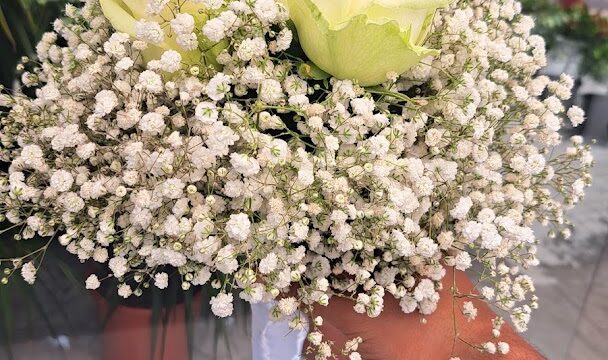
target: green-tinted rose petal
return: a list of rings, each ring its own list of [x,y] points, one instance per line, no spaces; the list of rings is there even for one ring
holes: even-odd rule
[[[162,22],[161,17],[156,17],[148,18],[145,14],[145,10],[148,0],[100,0],[100,5],[105,16],[116,30],[128,34],[134,38],[136,37],[135,28],[136,23],[141,19],[152,20]],[[142,52],[143,58],[146,63],[152,60],[159,59],[165,50],[174,50],[179,52],[182,56],[182,61],[187,64],[192,65],[212,65],[219,69],[219,67],[215,59],[220,52],[227,47],[227,43],[223,42],[215,45],[203,54],[198,49],[190,51],[183,50],[177,43],[174,37],[166,36],[164,42],[160,44],[149,44],[147,49]],[[197,27],[201,27],[208,19],[207,15],[200,11],[203,7],[201,5],[187,3],[180,8],[185,13],[191,14],[197,23]],[[166,8],[163,13],[162,17],[169,19],[173,16],[170,9]]]
[[[394,72],[399,74],[406,71],[425,57],[438,54],[437,50],[425,48],[419,44],[426,36],[436,8],[446,4],[448,0],[432,0],[429,4],[422,2],[414,3],[408,10],[403,1],[399,1],[400,6],[395,8],[391,18],[391,9],[385,7],[386,1],[382,2],[363,0],[352,2],[341,0],[331,4],[317,0],[284,0],[289,9],[291,18],[297,29],[300,42],[307,56],[322,70],[340,79],[354,79],[362,86],[376,85],[385,81],[387,73]],[[362,12],[350,18],[351,12]],[[350,8],[343,3],[352,3]]]
[[[116,30],[120,32],[126,33],[132,36],[135,36],[135,24],[137,21],[133,16],[128,6],[121,0],[99,0],[104,15]]]

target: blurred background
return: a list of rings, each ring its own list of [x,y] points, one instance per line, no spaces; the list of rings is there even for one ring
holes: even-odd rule
[[[581,127],[564,129],[564,136],[580,134],[591,144],[595,159],[594,182],[581,205],[569,213],[574,225],[573,236],[569,239],[542,235],[544,230],[538,231],[543,241],[539,253],[542,265],[531,271],[540,301],[540,309],[533,313],[530,329],[524,336],[549,359],[604,360],[608,357],[608,92],[608,0],[523,0],[524,12],[534,16],[537,23],[537,32],[546,38],[550,61],[542,73],[557,78],[563,71],[577,79],[572,103],[580,106],[587,111],[587,120]],[[99,333],[105,318],[99,315],[99,300],[89,294],[82,285],[88,270],[61,249],[50,248],[49,255],[54,261],[45,261],[45,269],[34,287],[21,283],[18,276],[12,277],[10,285],[0,286],[0,359],[36,360],[41,359],[98,359],[105,343]],[[22,55],[33,55],[35,46],[42,34],[50,29],[52,20],[61,16],[66,3],[77,0],[0,0],[0,85],[12,87],[18,74],[15,68]],[[193,301],[196,315],[188,327],[194,359],[251,359],[248,309],[241,304],[232,318],[220,320],[206,314],[200,301]],[[12,250],[9,233],[0,236],[0,258],[7,257]],[[196,297],[204,303],[209,295],[204,288]],[[134,336],[142,336],[142,329],[132,328]]]

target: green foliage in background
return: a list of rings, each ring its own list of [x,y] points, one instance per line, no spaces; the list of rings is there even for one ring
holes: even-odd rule
[[[564,8],[549,0],[521,0],[524,12],[534,17],[536,22],[535,32],[544,37],[547,43],[548,50],[559,45],[561,39],[574,41],[580,46],[582,59],[579,69],[580,75],[589,75],[598,80],[608,79],[608,19],[592,12],[589,8],[582,4],[568,8]]]
[[[74,1],[72,0],[0,0],[0,54],[2,54],[0,65],[0,83],[6,86],[10,86],[16,75],[15,67],[22,55],[26,55],[30,56],[35,54],[35,46],[44,32],[49,30],[52,26],[52,21],[62,14],[66,3]]]
[[[48,31],[52,26],[52,21],[61,15],[66,3],[72,0],[0,0],[0,85],[11,86],[17,75],[16,66],[23,55],[31,56],[35,54],[35,47],[44,32]],[[26,283],[16,274],[9,283],[0,286],[0,358],[12,359],[11,344],[11,338],[16,324],[13,310],[17,301],[22,312],[28,313],[28,318],[36,317],[42,318],[46,325],[48,333],[52,336],[56,336],[55,325],[48,312],[49,307],[62,311],[61,307],[52,303],[53,293],[49,291],[36,291],[34,287]],[[31,251],[44,245],[45,240],[37,238],[26,242],[19,242],[12,240],[16,229],[6,230],[11,225],[3,222],[0,227],[0,259],[5,259]],[[73,279],[72,274],[62,261],[57,259],[49,252],[48,258],[66,271],[64,279]],[[4,261],[0,267],[0,280],[4,283],[13,268]],[[37,288],[44,288],[45,284],[42,280]],[[67,317],[61,317],[66,321]]]

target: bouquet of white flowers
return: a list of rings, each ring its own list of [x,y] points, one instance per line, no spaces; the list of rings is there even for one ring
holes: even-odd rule
[[[1,158],[11,166],[0,179],[1,215],[21,230],[14,240],[43,236],[59,242],[80,259],[107,263],[107,277],[119,279],[118,293],[123,297],[138,296],[149,286],[166,287],[170,267],[181,277],[183,290],[210,281],[219,294],[211,299],[211,310],[221,318],[232,314],[234,293],[248,302],[277,301],[271,316],[289,319],[292,328],[309,327],[319,359],[331,356],[330,346],[316,330],[322,321],[302,316],[315,304],[326,305],[335,295],[354,299],[354,311],[374,317],[381,313],[385,295],[399,299],[403,312],[433,313],[446,266],[479,268],[480,296],[509,315],[517,330],[524,331],[537,301],[532,280],[518,269],[538,264],[533,224],[538,222],[568,237],[569,229],[563,211],[577,202],[590,182],[591,154],[580,137],[573,137],[569,146],[560,147],[560,129],[566,115],[575,127],[585,119],[579,107],[565,109],[561,102],[569,98],[573,80],[565,74],[558,81],[534,74],[545,65],[544,39],[530,34],[534,20],[520,14],[521,5],[513,0],[121,0],[85,0],[81,8],[67,5],[65,19],[56,21],[37,47],[37,60],[21,64],[23,86],[37,89],[33,99],[18,92],[2,94]],[[34,282],[45,248],[19,258],[0,260],[7,269],[3,282],[19,269],[27,282]],[[105,279],[91,274],[86,287],[94,290]],[[356,358],[357,339],[352,340],[344,351]],[[472,319],[476,309],[464,307]],[[497,330],[504,320],[495,320]]]

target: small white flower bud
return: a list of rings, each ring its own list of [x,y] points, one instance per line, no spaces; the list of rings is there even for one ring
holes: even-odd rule
[[[118,186],[115,191],[115,195],[119,197],[122,197],[126,195],[127,191],[125,187],[123,186]]]

